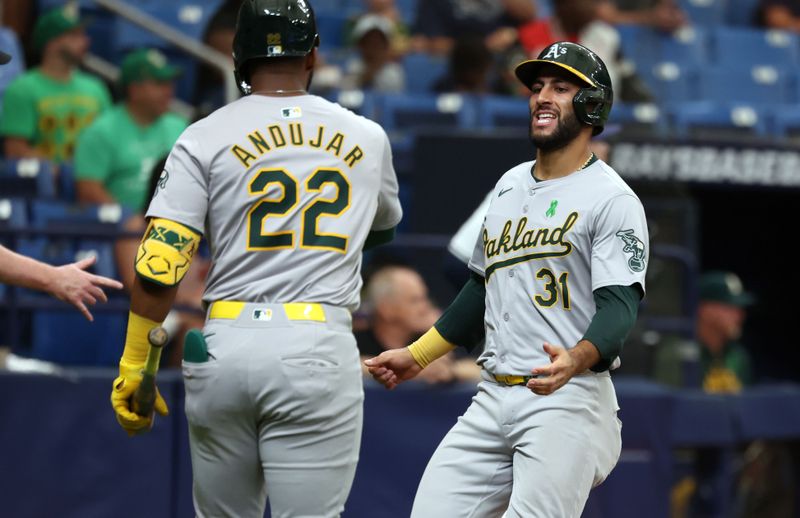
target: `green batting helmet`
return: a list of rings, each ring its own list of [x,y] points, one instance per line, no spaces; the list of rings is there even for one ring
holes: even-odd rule
[[[244,0],[239,9],[233,45],[234,73],[237,85],[244,95],[249,94],[251,89],[243,69],[248,61],[259,58],[300,57],[308,55],[319,44],[319,40],[314,13],[310,4],[304,0]]]
[[[544,49],[537,58],[520,63],[515,69],[515,73],[518,78],[526,87],[530,88],[544,66],[553,65],[566,70],[586,85],[580,89],[573,99],[574,112],[579,121],[594,127],[594,135],[601,133],[609,115],[613,101],[613,90],[611,80],[606,65],[594,52],[584,46],[570,42],[556,42]]]

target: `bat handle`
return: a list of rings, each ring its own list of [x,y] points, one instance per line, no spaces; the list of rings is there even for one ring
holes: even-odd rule
[[[147,355],[145,365],[142,371],[142,380],[139,386],[132,396],[132,410],[138,415],[145,417],[150,417],[153,413],[156,396],[156,386],[155,379],[159,366],[161,353],[168,340],[168,336],[163,327],[159,326],[150,330],[148,334],[148,340],[150,344]]]

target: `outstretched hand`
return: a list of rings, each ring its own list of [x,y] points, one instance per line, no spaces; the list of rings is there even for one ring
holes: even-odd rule
[[[550,365],[533,368],[531,372],[535,376],[539,376],[528,381],[527,386],[530,390],[539,395],[548,395],[553,393],[567,383],[577,372],[577,364],[574,359],[565,348],[553,345],[549,343],[545,342],[543,348],[545,352],[549,355],[551,361]]]
[[[53,268],[51,277],[49,281],[48,290],[54,296],[75,306],[89,321],[93,321],[93,317],[86,305],[95,305],[98,301],[107,302],[107,297],[100,287],[119,289],[123,287],[121,282],[84,271],[96,262],[96,257],[92,256],[70,264]]]
[[[390,390],[394,388],[401,383],[414,377],[422,371],[422,367],[418,364],[411,354],[407,347],[385,351],[378,356],[364,361],[364,363],[374,379]]]

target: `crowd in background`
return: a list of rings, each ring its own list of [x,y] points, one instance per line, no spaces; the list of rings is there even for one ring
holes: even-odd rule
[[[161,177],[163,160],[189,121],[169,111],[175,96],[175,81],[181,72],[158,48],[131,50],[120,63],[120,79],[111,85],[80,68],[91,42],[75,5],[37,14],[33,1],[3,4],[2,19],[24,43],[29,69],[9,83],[2,95],[0,122],[3,157],[10,159],[35,158],[53,161],[57,175],[70,174],[75,180],[77,203],[118,203],[129,211],[123,228],[135,236],[146,228],[142,214]],[[423,53],[448,59],[447,73],[434,82],[435,92],[486,93],[525,97],[526,91],[513,75],[514,65],[533,56],[554,40],[576,41],[596,51],[607,63],[618,100],[639,102],[653,97],[626,59],[616,25],[639,24],[666,32],[677,31],[691,22],[676,0],[557,0],[547,13],[533,0],[420,0],[412,23],[405,22],[393,0],[364,0],[364,12],[348,21],[343,38],[348,48],[344,54],[323,52],[313,89],[321,93],[330,88],[402,92],[418,78],[406,76],[400,61],[407,54]],[[754,381],[748,349],[740,340],[747,309],[757,301],[731,272],[708,272],[700,283],[695,338],[669,338],[659,350],[651,373],[655,379],[678,387],[699,387],[714,393],[735,393]],[[393,264],[374,270],[366,277],[362,307],[356,320],[357,342],[364,357],[407,345],[430,327],[440,313],[428,294],[425,280],[409,266]],[[176,303],[191,310],[178,312],[171,319],[175,335],[202,324],[201,297],[208,261],[198,260],[182,286]],[[450,354],[427,368],[422,380],[428,383],[449,383],[479,379],[473,356]],[[764,0],[753,25],[800,32],[800,1]],[[215,50],[230,56],[238,0],[226,1],[208,24],[203,41]],[[223,104],[222,77],[213,69],[200,67],[191,101],[200,117]],[[115,252],[120,281],[129,288],[133,280],[132,262],[139,239],[131,237],[117,241]],[[759,444],[752,447],[763,456],[770,454],[770,447]],[[177,348],[168,362],[175,366],[181,354]]]
[[[17,31],[32,67],[9,83],[3,94],[0,121],[3,155],[8,159],[37,158],[53,161],[56,173],[74,175],[77,203],[117,203],[128,209],[124,229],[134,235],[144,230],[143,212],[160,177],[163,160],[176,139],[190,121],[169,111],[175,96],[175,81],[181,73],[158,48],[134,49],[120,61],[120,78],[114,85],[105,82],[80,67],[91,43],[76,3],[38,14],[34,2],[19,2],[4,8],[3,21]],[[626,61],[615,25],[640,24],[664,32],[677,31],[691,22],[675,0],[562,0],[541,7],[533,0],[429,0],[418,2],[412,23],[405,22],[394,0],[363,0],[363,12],[351,18],[344,28],[345,56],[324,48],[313,89],[321,92],[330,87],[401,93],[414,78],[405,76],[399,60],[411,52],[447,57],[447,73],[434,82],[436,92],[486,93],[525,96],[525,90],[513,76],[513,66],[532,57],[553,40],[573,40],[594,49],[608,65],[618,100],[647,100],[651,95]],[[424,292],[424,280],[405,267],[392,267],[367,281],[365,295],[366,328],[362,337],[370,354],[406,343],[429,324],[435,312],[430,305],[428,317],[394,335],[396,339],[386,341],[383,329],[397,325],[416,311],[412,302],[390,311],[388,301],[401,297],[396,293],[412,284]],[[223,2],[204,32],[203,42],[225,55],[230,55],[239,0]],[[764,0],[754,24],[800,31],[800,5],[789,0]],[[216,70],[200,67],[192,100],[199,117],[224,103],[221,78]],[[206,263],[197,261],[177,303],[199,309]],[[129,266],[137,245],[137,238],[119,239],[115,252],[120,280],[129,288],[134,274]],[[734,387],[749,382],[749,376],[734,367],[734,381],[706,383],[706,387]],[[184,314],[179,327],[188,328],[202,321],[198,314]],[[453,374],[449,368],[441,380],[468,379],[470,374]],[[704,369],[710,368],[707,356],[702,356]],[[747,365],[741,357],[736,365]]]

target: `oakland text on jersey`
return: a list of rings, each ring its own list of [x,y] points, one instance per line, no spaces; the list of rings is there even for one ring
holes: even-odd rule
[[[231,146],[230,150],[245,167],[249,168],[252,162],[274,149],[280,149],[289,146],[307,146],[311,148],[321,149],[339,157],[351,168],[358,162],[364,158],[363,148],[357,144],[346,147],[346,135],[338,131],[330,132],[322,125],[318,125],[309,132],[303,123],[299,123],[274,124],[267,127],[264,131],[255,130],[245,136],[242,143]]]
[[[539,252],[518,257],[512,259],[515,263],[548,257],[562,257],[570,254],[574,245],[565,239],[566,235],[575,224],[579,216],[577,212],[572,212],[567,216],[562,225],[554,228],[527,228],[528,218],[523,216],[518,222],[512,236],[513,220],[506,220],[500,235],[491,240],[487,229],[483,231],[483,242],[484,254],[487,261],[499,255],[544,246],[553,246],[561,248],[543,250]],[[502,261],[488,266],[486,270],[487,280],[492,271],[503,266]]]

